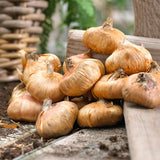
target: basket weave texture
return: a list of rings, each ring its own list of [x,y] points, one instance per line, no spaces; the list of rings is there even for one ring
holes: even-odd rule
[[[21,56],[19,52],[22,49],[28,52],[38,51],[37,50],[37,45],[40,41],[38,35],[42,33],[43,31],[42,27],[40,26],[40,22],[44,20],[45,16],[42,12],[43,9],[47,8],[48,4],[45,0],[1,0],[0,3],[0,82],[4,82],[18,80],[18,72],[16,71],[16,67],[21,68]]]

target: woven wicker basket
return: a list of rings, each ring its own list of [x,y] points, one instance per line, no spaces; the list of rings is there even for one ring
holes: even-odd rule
[[[21,69],[21,59],[20,55],[19,50],[23,49],[27,51],[28,52],[37,51],[37,45],[40,41],[38,34],[42,34],[42,29],[40,26],[40,21],[42,21],[45,19],[45,15],[41,11],[48,6],[47,2],[43,0],[1,0],[0,3],[0,82],[6,82],[11,81],[18,80],[18,74],[16,70],[17,67]]]

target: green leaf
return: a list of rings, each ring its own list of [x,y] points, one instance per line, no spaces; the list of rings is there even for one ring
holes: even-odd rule
[[[85,0],[80,0],[82,1],[76,0],[78,5],[80,6],[78,7],[81,7],[83,11],[85,11],[88,16],[90,17],[94,17],[94,10],[93,6],[92,1],[88,0],[89,1]]]
[[[96,26],[97,26],[95,19],[95,9],[92,1],[90,0],[68,0],[68,10],[67,15],[64,22],[65,23],[70,27],[73,28],[85,29],[89,27]],[[77,23],[74,27],[73,22],[75,22]]]
[[[45,53],[49,51],[47,51],[47,46],[50,33],[51,32],[53,28],[52,23],[53,23],[51,18],[52,16],[55,12],[56,5],[59,3],[60,5],[66,3],[68,7],[67,12],[67,13],[61,14],[62,22],[60,29],[64,26],[62,25],[68,25],[68,27],[72,28],[85,29],[93,26],[97,26],[95,19],[95,9],[92,0],[46,0],[48,3],[48,8],[43,11],[45,12],[43,12],[45,15],[46,16],[45,21],[42,22],[41,25],[43,28],[43,32],[40,36],[41,41],[40,48],[41,53]],[[65,16],[63,15],[65,14]]]

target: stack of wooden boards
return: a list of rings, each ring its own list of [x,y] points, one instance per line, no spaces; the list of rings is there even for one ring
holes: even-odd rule
[[[16,69],[17,67],[21,67],[21,60],[19,52],[19,50],[23,49],[29,52],[37,51],[37,47],[36,46],[40,41],[39,37],[37,35],[41,34],[43,30],[40,26],[40,22],[44,20],[45,16],[42,12],[43,8],[47,8],[48,4],[46,1],[42,0],[33,0],[35,1],[27,0],[1,0],[0,3],[0,82],[5,82],[9,81],[18,80],[18,75]]]

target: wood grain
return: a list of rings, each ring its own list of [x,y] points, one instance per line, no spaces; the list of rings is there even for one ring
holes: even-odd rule
[[[160,150],[159,152],[160,144],[160,137],[159,139],[160,133],[160,126],[159,128],[160,120],[160,106],[154,109],[149,109],[143,108],[143,107],[133,103],[125,102],[124,105],[124,114],[127,132],[131,157],[132,160],[159,160],[160,158]]]
[[[158,0],[132,0],[133,3],[134,13],[135,18],[133,19],[135,20],[134,25],[134,35],[143,36],[145,37],[160,38],[160,8],[160,1]]]

